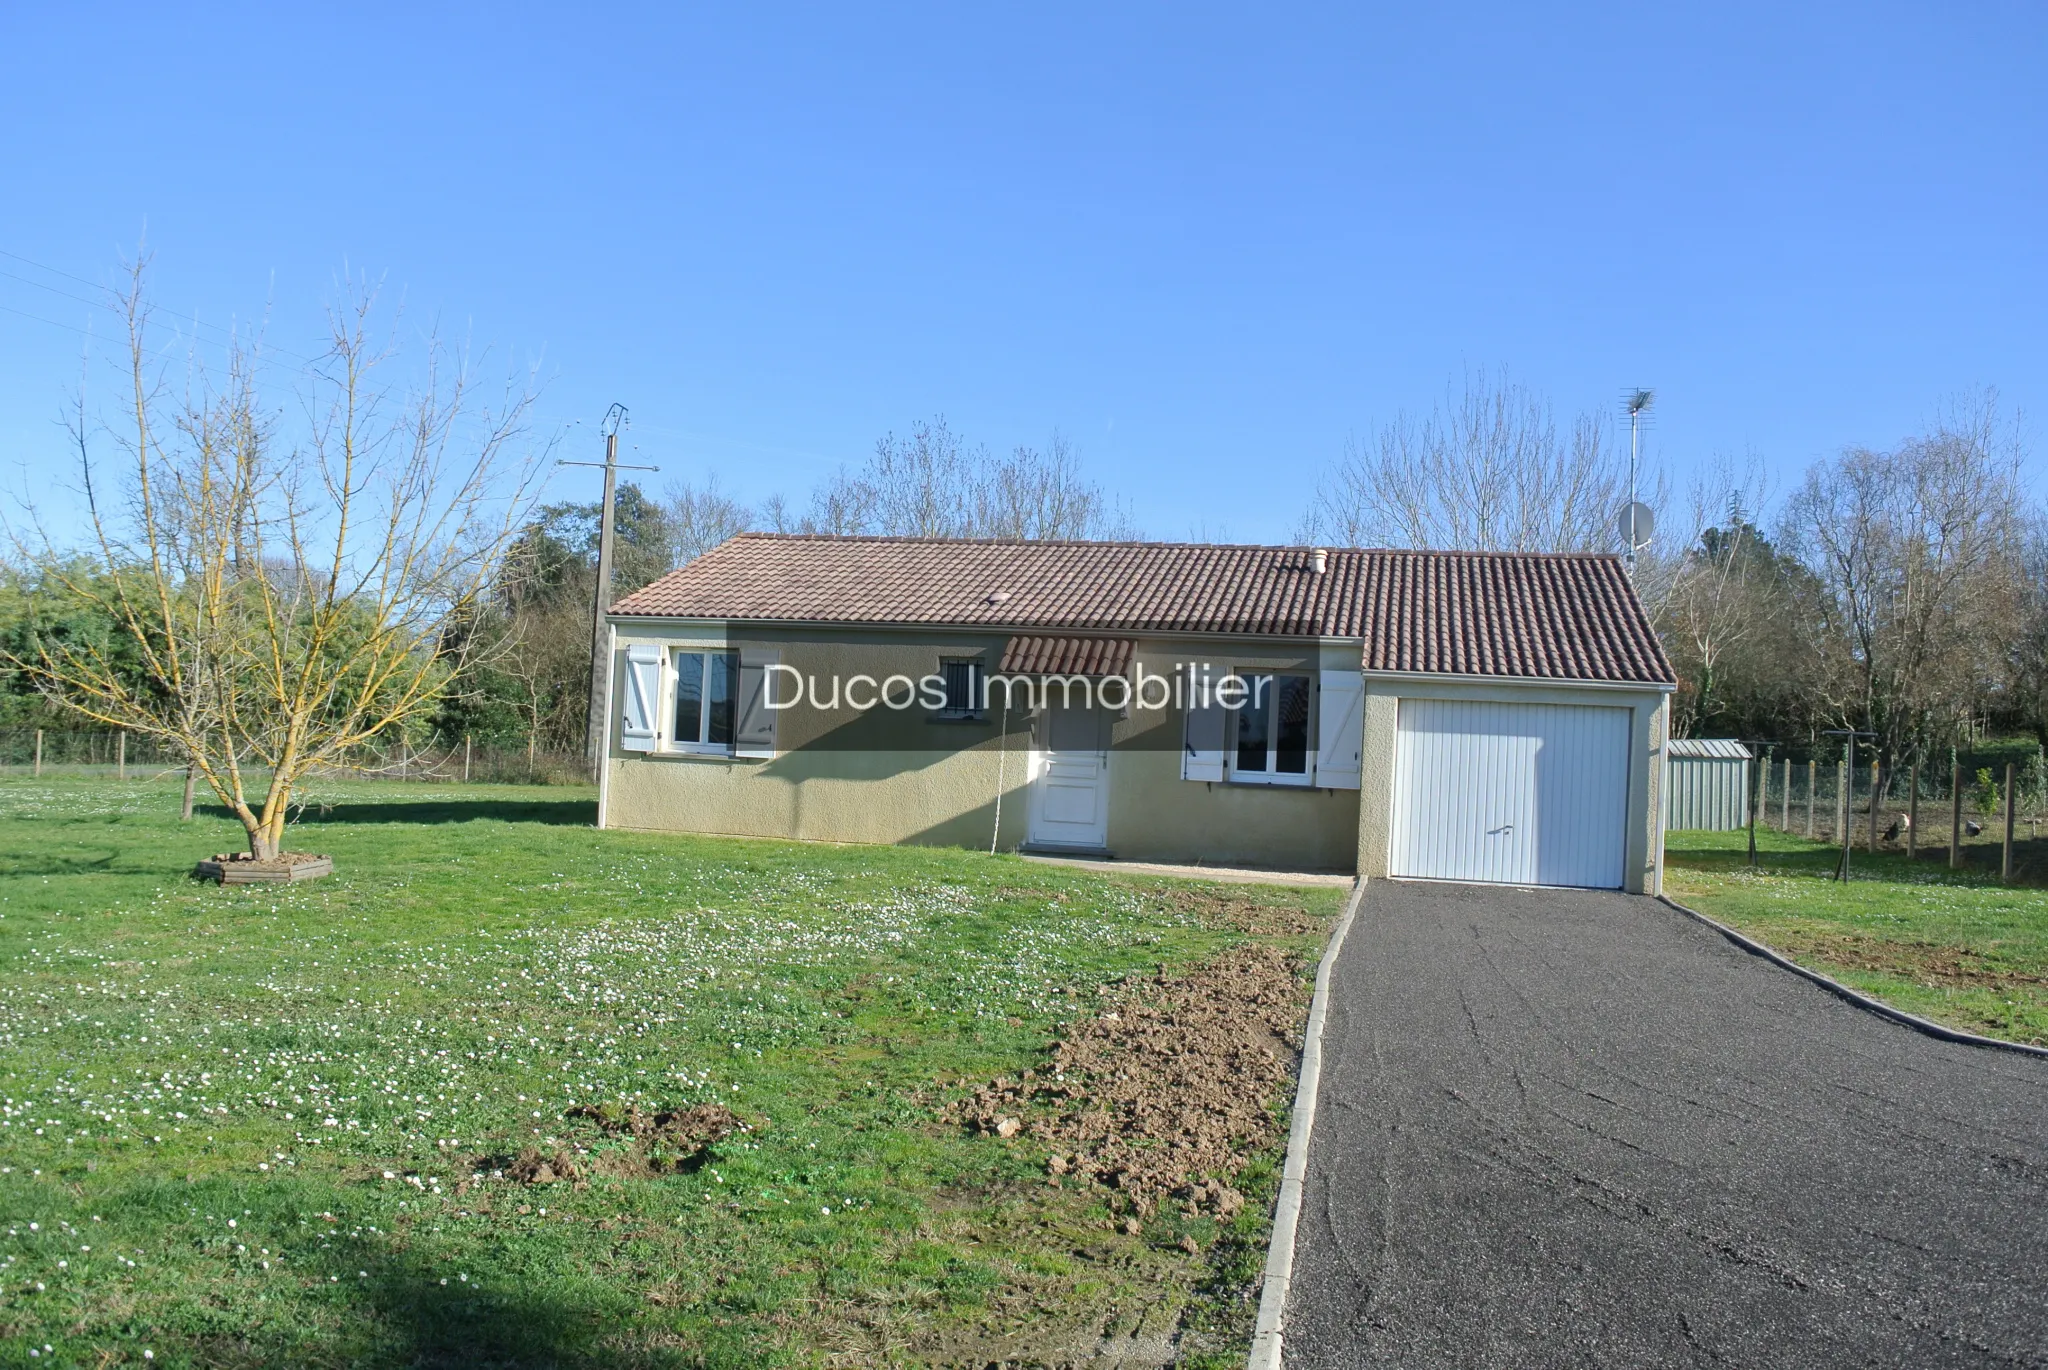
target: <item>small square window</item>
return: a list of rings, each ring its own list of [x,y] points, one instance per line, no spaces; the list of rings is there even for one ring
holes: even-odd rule
[[[986,713],[985,667],[979,658],[941,659],[939,673],[943,680],[945,702],[938,712],[939,718],[981,718]]]

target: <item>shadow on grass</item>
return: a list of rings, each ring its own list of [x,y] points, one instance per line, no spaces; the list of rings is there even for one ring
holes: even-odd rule
[[[590,827],[596,823],[595,799],[551,800],[464,799],[451,797],[391,802],[312,804],[292,814],[292,826],[327,824],[445,824],[484,820],[519,823]],[[234,821],[234,815],[222,805],[207,805],[196,811],[206,816]]]
[[[108,873],[114,871],[118,853],[113,852],[92,856],[74,856],[40,852],[31,854],[0,856],[0,877],[61,876]]]
[[[447,1262],[431,1265],[406,1252],[367,1246],[328,1254],[337,1289],[367,1326],[349,1363],[361,1366],[424,1367],[606,1367],[737,1366],[749,1364],[745,1346],[650,1347],[627,1345],[619,1335],[631,1325],[635,1311],[629,1298],[584,1281],[549,1282],[484,1275]]]

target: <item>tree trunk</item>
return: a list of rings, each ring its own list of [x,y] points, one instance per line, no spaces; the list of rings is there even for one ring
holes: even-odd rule
[[[248,831],[251,855],[258,860],[272,859],[282,850],[284,830],[289,809],[290,786],[274,776],[264,799],[261,815],[245,814],[243,821]]]

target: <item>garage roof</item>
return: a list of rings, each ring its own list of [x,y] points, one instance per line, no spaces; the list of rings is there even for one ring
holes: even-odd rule
[[[1146,632],[1360,639],[1367,670],[1670,686],[1676,678],[1618,557],[1329,548],[1320,573],[1311,548],[1170,543],[921,539],[742,533],[611,607],[617,616],[1114,633]]]

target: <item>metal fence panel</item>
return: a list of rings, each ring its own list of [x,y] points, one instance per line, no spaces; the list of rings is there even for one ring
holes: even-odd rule
[[[1736,830],[1748,824],[1748,761],[1733,758],[1671,757],[1666,761],[1666,828],[1673,830]]]

